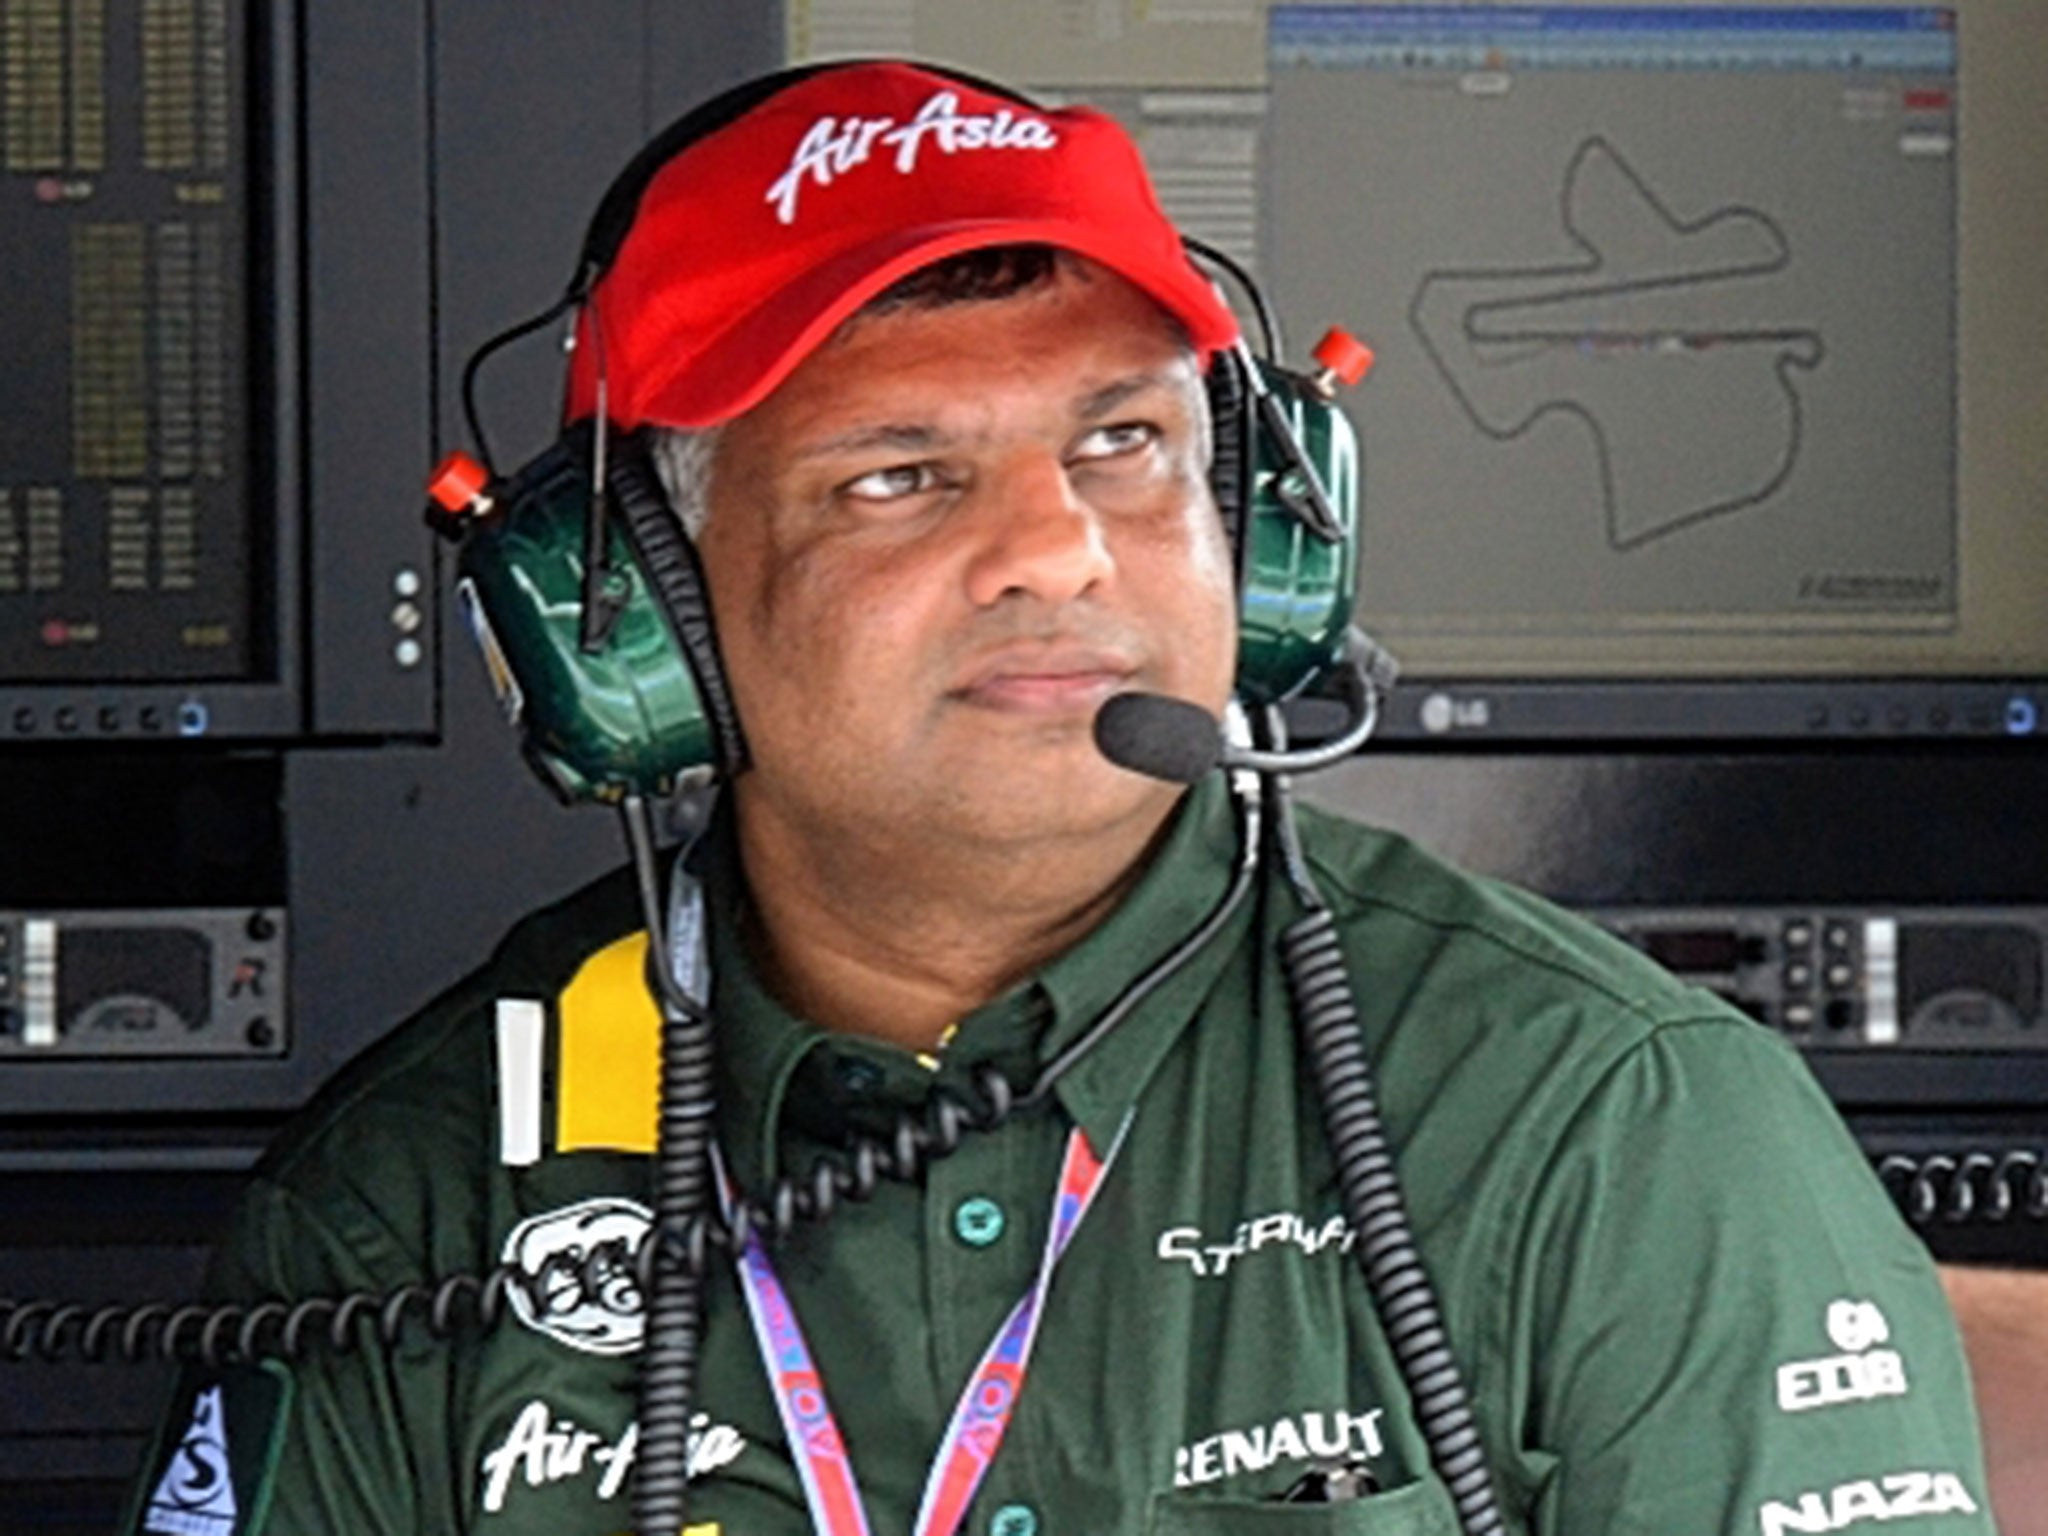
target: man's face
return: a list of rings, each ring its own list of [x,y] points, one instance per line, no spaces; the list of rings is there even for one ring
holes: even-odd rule
[[[1007,298],[860,316],[804,362],[768,399],[724,429],[712,465],[712,511],[699,543],[733,692],[755,764],[736,787],[746,815],[765,813],[812,834],[923,826],[933,835],[995,841],[1086,836],[1162,814],[1174,792],[1113,767],[1093,747],[1090,724],[1103,701],[1120,690],[1157,691],[1220,711],[1229,693],[1235,658],[1235,603],[1227,549],[1207,482],[1208,426],[1197,362],[1154,303],[1105,269],[1063,265],[1055,279]]]

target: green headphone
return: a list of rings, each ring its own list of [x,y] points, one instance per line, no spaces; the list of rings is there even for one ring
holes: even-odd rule
[[[462,456],[452,456],[434,479],[428,521],[460,541],[457,596],[503,707],[541,777],[566,801],[613,800],[624,794],[664,794],[693,769],[737,773],[746,762],[745,740],[725,679],[700,567],[652,465],[644,434],[608,430],[602,444],[588,421],[575,424],[549,449],[502,483]],[[1339,659],[1355,593],[1359,457],[1355,433],[1331,399],[1335,381],[1361,373],[1370,354],[1335,332],[1318,351],[1320,366],[1312,378],[1255,357],[1243,344],[1215,355],[1206,377],[1215,447],[1210,481],[1236,553],[1240,598],[1236,692],[1249,704],[1279,703],[1313,686]],[[754,82],[692,113],[651,144],[604,200],[587,246],[583,273],[602,266],[630,223],[634,189],[675,152],[792,77]],[[1231,270],[1265,314],[1263,300],[1235,264],[1192,243],[1190,248]],[[592,517],[592,494],[601,447],[606,515]],[[543,321],[587,291],[580,284]]]

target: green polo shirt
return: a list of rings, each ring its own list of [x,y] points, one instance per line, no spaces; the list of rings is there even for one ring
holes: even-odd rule
[[[1450,870],[1399,838],[1303,810],[1308,860],[1338,920],[1419,1246],[1434,1278],[1511,1533],[1784,1536],[1904,1521],[1911,1536],[1991,1531],[1967,1375],[1936,1275],[1802,1064],[1778,1039],[1600,932],[1528,895]],[[1248,1531],[1426,1536],[1456,1532],[1358,1269],[1275,949],[1298,905],[1279,873],[1267,870],[1220,933],[1069,1071],[1043,1103],[776,1247],[773,1258],[812,1346],[878,1533],[908,1531],[955,1397],[1040,1263],[1058,1168],[1071,1128],[1116,1158],[1050,1286],[1027,1384],[965,1529],[997,1536]],[[345,1071],[264,1164],[215,1269],[222,1294],[304,1296],[481,1270],[509,1256],[535,1274],[646,1230],[654,1015],[636,981],[643,948],[627,882],[614,878],[523,924],[490,963]],[[638,1300],[623,1271],[483,1333],[187,1377],[137,1488],[129,1530],[195,1536],[328,1532],[599,1536],[627,1528]],[[725,1159],[750,1190],[993,1064],[1023,1085],[1216,906],[1240,853],[1229,799],[1215,778],[1195,790],[1140,885],[1095,932],[1029,982],[966,1019],[936,1061],[815,1029],[766,993],[735,934],[742,887],[728,852],[705,860]],[[693,1454],[691,1529],[723,1536],[797,1536],[812,1529],[739,1292],[724,1270],[711,1278]],[[1376,1492],[1341,1504],[1279,1502],[1312,1468],[1341,1462],[1363,1468]],[[510,1088],[497,1045],[511,1017],[543,1031],[540,1094]]]

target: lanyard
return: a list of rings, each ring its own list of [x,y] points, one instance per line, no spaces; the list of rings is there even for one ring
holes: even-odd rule
[[[1044,1300],[1054,1272],[1093,1200],[1124,1136],[1121,1129],[1106,1158],[1097,1158],[1078,1127],[1069,1134],[1045,1244],[1035,1276],[985,1350],[953,1410],[928,1476],[913,1536],[955,1536],[1002,1440],[1027,1374]],[[815,1363],[787,1295],[757,1234],[751,1235],[739,1258],[738,1272],[759,1348],[818,1536],[869,1536],[870,1531],[856,1479]],[[720,1190],[729,1204],[732,1187],[721,1171]]]
[[[1086,1214],[1130,1126],[1128,1114],[1104,1157],[1097,1158],[1080,1128],[1070,1130],[1042,1253],[1035,1276],[989,1343],[956,1403],[927,1477],[913,1536],[955,1536],[1003,1438],[1026,1378],[1044,1303],[1054,1272]],[[818,1536],[871,1536],[858,1484],[815,1362],[786,1293],[757,1234],[751,1234],[736,1264],[759,1348]],[[679,858],[670,892],[670,951],[676,978],[698,1000],[708,997],[709,967],[702,886],[686,874]],[[728,1218],[736,1193],[713,1144],[715,1179]]]

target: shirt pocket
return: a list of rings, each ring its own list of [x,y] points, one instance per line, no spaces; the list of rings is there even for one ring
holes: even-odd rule
[[[1145,1530],[1146,1536],[1460,1536],[1455,1510],[1443,1485],[1431,1477],[1402,1488],[1356,1500],[1318,1504],[1235,1498],[1201,1498],[1173,1493],[1154,1496]]]

